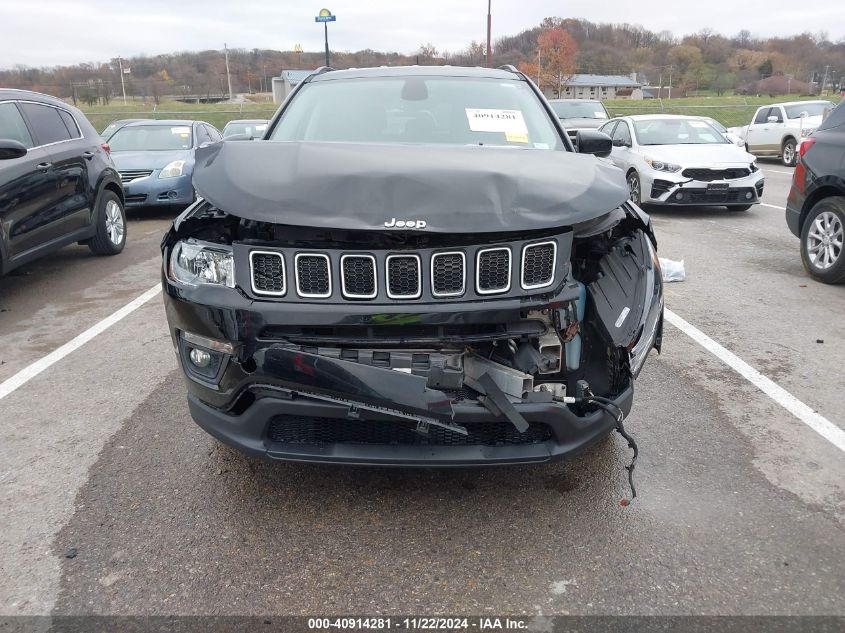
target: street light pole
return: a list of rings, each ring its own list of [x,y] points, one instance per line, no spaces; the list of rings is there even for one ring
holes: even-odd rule
[[[492,28],[491,5],[492,0],[488,0],[487,28],[487,41],[486,64],[489,69],[492,65],[492,59],[491,36]]]
[[[324,22],[324,30],[325,52],[325,63],[326,67],[330,67],[330,53],[328,41],[327,28],[327,22]]]

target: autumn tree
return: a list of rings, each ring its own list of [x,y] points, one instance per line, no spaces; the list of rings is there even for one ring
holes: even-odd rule
[[[558,27],[544,29],[537,38],[540,88],[552,88],[559,97],[563,86],[575,72],[577,67],[576,60],[578,52],[578,45],[574,38],[565,29]]]

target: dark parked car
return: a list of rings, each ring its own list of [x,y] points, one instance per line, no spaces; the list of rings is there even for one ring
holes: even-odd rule
[[[800,238],[800,252],[804,267],[811,276],[821,282],[833,284],[845,283],[845,257],[842,252],[845,239],[845,101],[823,121],[811,136],[803,140],[799,147],[799,156],[787,202],[786,220],[791,232]]]
[[[661,346],[663,295],[650,218],[629,201],[624,173],[599,157],[610,153],[610,137],[592,130],[581,132],[577,154],[549,105],[529,80],[514,68],[384,67],[338,71],[323,69],[302,82],[273,120],[262,143],[220,143],[198,151],[194,182],[203,199],[181,214],[163,240],[163,283],[172,338],[187,379],[189,408],[195,421],[214,436],[250,454],[288,461],[383,465],[475,465],[543,462],[572,454],[614,430],[632,406],[634,382],[651,348]]]
[[[128,207],[155,206],[170,206],[182,209],[194,201],[195,194],[191,178],[194,166],[194,154],[197,148],[222,140],[220,132],[211,125],[202,121],[182,120],[142,120],[127,124],[114,132],[109,141],[113,158],[123,183]]]
[[[0,89],[0,275],[73,242],[84,242],[97,255],[113,255],[122,251],[126,238],[123,188],[103,141],[81,111],[56,98],[34,92]]]
[[[573,142],[578,129],[597,129],[610,118],[608,111],[600,100],[573,99],[554,99],[549,102]]]

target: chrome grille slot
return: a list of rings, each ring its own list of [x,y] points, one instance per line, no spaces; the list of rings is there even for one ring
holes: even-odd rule
[[[431,274],[432,294],[436,297],[449,297],[462,295],[465,290],[465,279],[466,269],[464,252],[454,251],[433,254],[431,260]]]
[[[476,274],[476,289],[478,293],[484,295],[508,292],[511,285],[511,250],[507,247],[498,247],[479,250],[477,255]]]
[[[295,256],[295,266],[297,293],[304,298],[328,298],[331,294],[330,262],[328,255],[316,253],[300,253]]]
[[[411,255],[389,255],[386,259],[386,276],[388,297],[392,299],[415,299],[421,296],[422,277],[420,259],[417,254]]]
[[[125,184],[141,178],[147,177],[152,174],[152,170],[120,170],[119,173],[121,180],[121,182]]]
[[[253,291],[257,294],[273,296],[283,296],[286,292],[286,279],[284,259],[281,253],[269,251],[250,251],[251,282]]]
[[[342,289],[344,297],[355,299],[371,299],[376,297],[377,293],[376,268],[376,259],[371,255],[342,255],[341,260],[341,271]]]
[[[523,249],[522,257],[521,284],[523,289],[535,289],[548,286],[553,283],[556,263],[556,244],[553,240],[545,242],[527,245]]]

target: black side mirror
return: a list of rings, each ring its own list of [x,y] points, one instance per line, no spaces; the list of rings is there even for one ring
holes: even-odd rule
[[[20,158],[27,154],[27,148],[19,142],[11,139],[0,139],[0,160],[4,160]]]
[[[579,153],[591,154],[600,157],[606,157],[611,154],[613,143],[608,135],[602,132],[595,130],[579,130],[576,135],[576,145]]]

